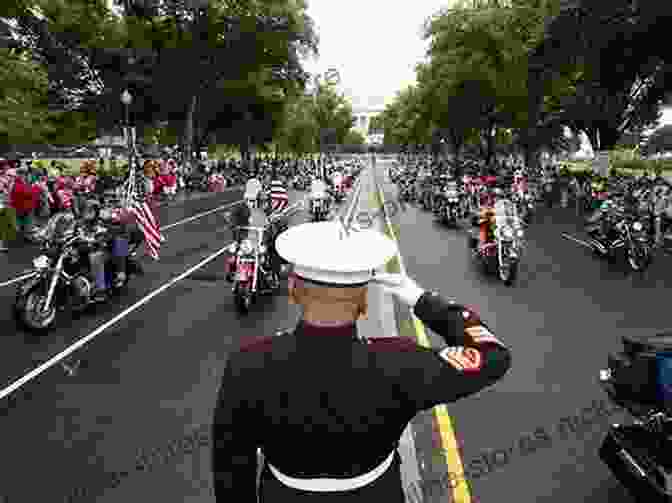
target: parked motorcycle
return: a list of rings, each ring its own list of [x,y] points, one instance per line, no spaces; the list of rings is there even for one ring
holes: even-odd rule
[[[261,293],[270,293],[279,282],[279,277],[273,277],[269,262],[268,251],[264,242],[264,236],[266,229],[262,227],[239,227],[238,230],[248,232],[248,237],[241,240],[239,245],[236,241],[230,245],[229,250],[233,260],[233,268],[234,274],[232,279],[234,296],[236,307],[241,314],[247,314],[252,304],[256,302],[257,296]]]
[[[654,246],[650,224],[646,219],[627,213],[621,209],[615,209],[607,202],[602,205],[604,214],[599,216],[598,220],[607,219],[605,223],[598,222],[588,226],[587,230],[589,237],[588,241],[595,253],[610,260],[614,260],[618,253],[622,250],[630,267],[634,271],[643,271],[651,264],[653,256],[652,252]],[[605,225],[607,229],[605,233],[602,229]]]
[[[75,219],[70,212],[53,215],[41,234],[42,246],[42,254],[33,260],[33,271],[26,281],[18,286],[16,297],[13,307],[14,316],[18,324],[34,332],[46,332],[54,326],[58,312],[67,308],[74,314],[80,313],[93,303],[94,282],[89,261],[89,252],[98,249],[111,249],[111,241],[107,229],[101,225],[90,231],[85,230]],[[126,286],[131,275],[142,274],[142,268],[135,258],[138,248],[142,241],[134,232],[130,239],[126,267],[126,277],[122,284],[114,284],[113,280],[117,271],[109,253],[105,264],[106,280],[112,292],[117,293]]]
[[[600,385],[613,403],[626,410],[632,419],[631,424],[612,424],[599,450],[599,456],[617,478],[640,503],[669,503],[672,499],[672,466],[669,455],[672,444],[672,359],[672,332],[668,331],[654,336],[626,336],[622,338],[623,351],[609,355],[608,368],[600,371]]]

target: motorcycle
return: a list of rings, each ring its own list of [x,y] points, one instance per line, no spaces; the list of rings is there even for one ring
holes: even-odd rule
[[[239,245],[236,241],[230,245],[229,252],[232,257],[234,274],[232,279],[235,304],[238,312],[246,315],[260,293],[270,293],[273,289],[267,278],[271,274],[269,265],[267,265],[268,259],[267,250],[263,240],[266,229],[261,227],[238,227],[239,230],[248,232],[248,238],[241,240]],[[256,237],[250,239],[249,234],[254,234]],[[275,283],[279,281],[279,277],[274,277]],[[261,289],[260,284],[266,288]]]
[[[346,194],[344,186],[341,182],[340,184],[335,184],[331,192],[333,196],[336,203],[340,204],[341,203],[345,200]]]
[[[671,413],[672,367],[670,359],[672,352],[672,331],[650,336],[626,336],[622,338],[623,351],[608,356],[608,368],[600,371],[599,382],[611,402],[624,409],[632,419],[628,424],[612,424],[599,450],[599,456],[623,486],[639,501],[648,503],[663,502],[669,503],[672,499],[672,467],[669,460],[669,452],[672,447],[672,417]]]
[[[414,184],[410,181],[404,181],[400,183],[399,193],[399,197],[401,202],[412,202],[414,199]]]
[[[528,192],[522,193],[516,192],[514,195],[514,201],[516,205],[518,213],[524,222],[529,223],[532,217],[532,214],[534,209],[533,198]]]
[[[325,197],[315,197],[310,199],[310,210],[313,222],[318,222],[327,220],[329,212],[328,205],[328,199]]]
[[[307,189],[308,185],[308,181],[305,176],[298,175],[296,176],[295,176],[293,180],[292,185],[295,190],[303,191]]]
[[[524,236],[523,224],[516,212],[515,207],[510,200],[498,200],[495,205],[494,240],[480,245],[477,238],[471,237],[470,244],[473,253],[481,262],[487,273],[496,272],[506,286],[512,286],[518,276],[519,266],[523,245],[522,241]],[[473,222],[478,225],[478,216]]]
[[[652,235],[648,224],[645,220],[618,210],[608,224],[609,228],[605,235],[600,229],[601,225],[599,224],[588,227],[589,243],[596,254],[613,261],[619,250],[623,250],[630,268],[634,271],[644,271],[652,261],[652,252],[653,248]],[[605,215],[599,218],[607,218]]]
[[[33,260],[33,271],[26,281],[18,286],[13,309],[14,317],[18,324],[34,332],[46,332],[55,325],[57,312],[68,308],[74,314],[79,314],[96,301],[93,298],[94,285],[89,260],[89,251],[96,249],[108,249],[112,247],[106,227],[98,226],[94,231],[86,232],[76,221],[71,213],[58,213],[51,218],[41,234],[42,254]],[[113,294],[119,293],[128,283],[130,275],[142,274],[142,268],[135,258],[139,246],[144,240],[132,232],[126,266],[126,276],[122,284],[115,284],[113,279],[117,271],[109,253],[105,264],[106,282]]]
[[[441,219],[447,224],[453,226],[458,226],[458,219],[462,217],[463,213],[461,199],[459,191],[456,185],[449,184],[443,191],[443,198],[441,214]]]

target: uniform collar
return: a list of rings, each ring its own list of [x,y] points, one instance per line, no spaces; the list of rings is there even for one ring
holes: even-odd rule
[[[332,326],[323,326],[311,324],[304,320],[300,320],[297,326],[295,333],[299,335],[312,336],[320,336],[339,337],[345,340],[357,339],[357,326],[356,322],[350,323],[346,325]]]

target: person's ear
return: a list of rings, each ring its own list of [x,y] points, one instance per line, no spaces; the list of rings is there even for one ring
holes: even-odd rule
[[[359,305],[359,310],[358,319],[364,320],[368,320],[368,288],[364,288],[361,294]]]

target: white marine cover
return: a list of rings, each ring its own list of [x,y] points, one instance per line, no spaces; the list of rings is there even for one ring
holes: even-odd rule
[[[244,199],[257,199],[258,195],[262,190],[262,184],[257,178],[253,178],[248,181],[246,185]]]
[[[322,180],[316,179],[312,181],[310,195],[311,193],[311,198],[325,198],[327,190],[326,183]]]

